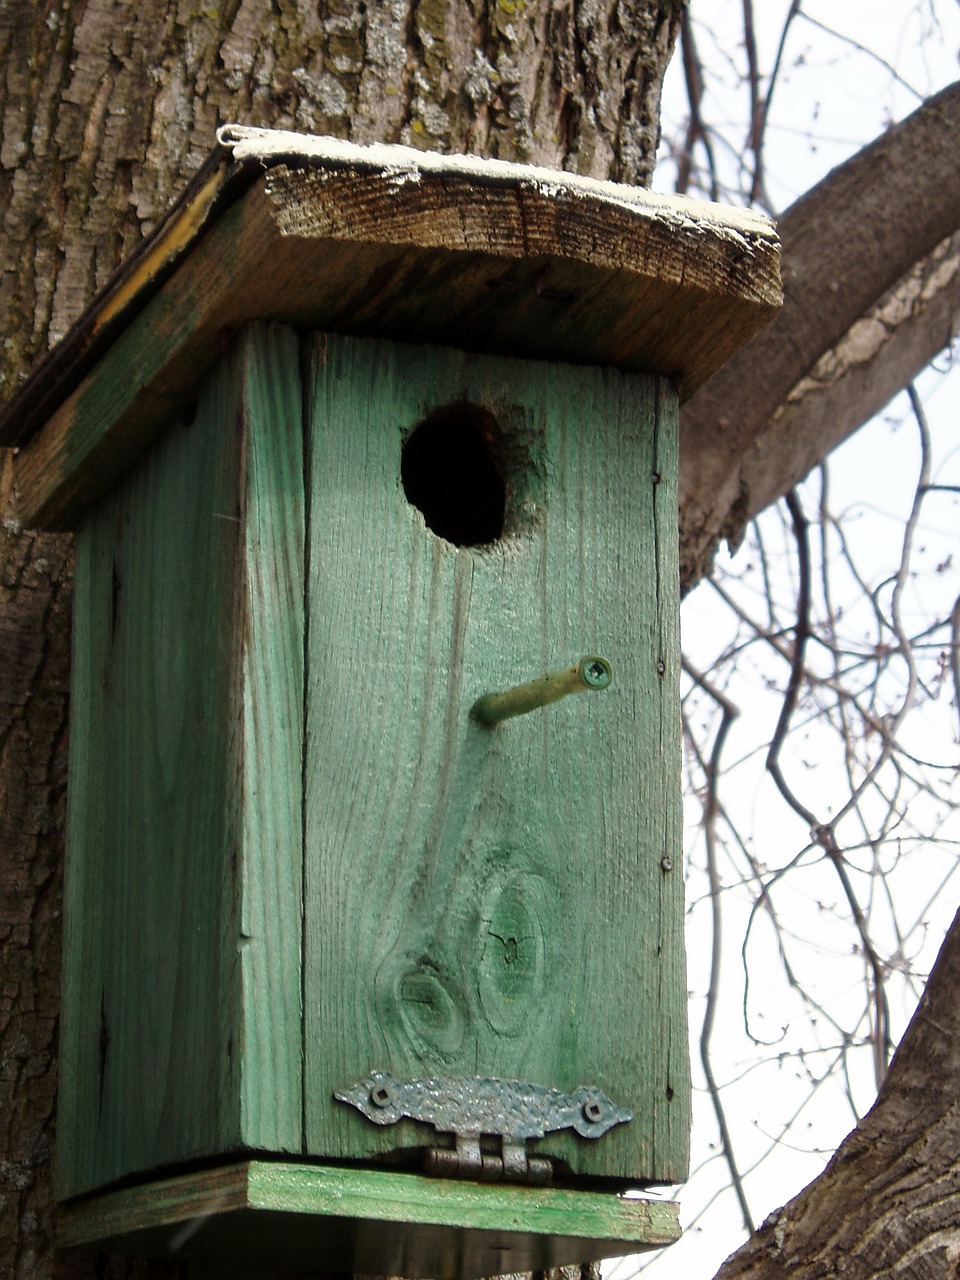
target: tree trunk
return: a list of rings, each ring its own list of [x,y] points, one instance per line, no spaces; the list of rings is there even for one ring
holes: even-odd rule
[[[192,7],[180,0],[74,0],[0,0],[1,114],[0,203],[6,235],[0,289],[5,358],[0,374],[0,399],[6,399],[42,353],[58,340],[211,150],[217,125],[228,121],[330,133],[360,142],[386,141],[451,152],[466,151],[646,185],[652,171],[658,132],[660,86],[679,23],[679,0],[569,0],[511,5],[467,0],[401,0],[369,6],[347,0],[236,0]],[[3,963],[0,1207],[0,1277],[174,1276],[177,1266],[61,1257],[54,1252],[51,1165],[53,1151],[67,712],[70,540],[22,533],[17,527],[7,458],[0,476],[0,816],[0,941]]]
[[[874,1107],[845,1140],[823,1174],[781,1210],[771,1215],[754,1235],[719,1271],[715,1280],[811,1280],[842,1273],[844,1280],[866,1280],[881,1276],[889,1280],[939,1280],[957,1275],[960,1262],[960,1232],[956,1220],[960,1197],[960,1122],[956,1084],[960,1071],[957,994],[960,989],[960,913],[949,932],[916,1013],[893,1060]]]

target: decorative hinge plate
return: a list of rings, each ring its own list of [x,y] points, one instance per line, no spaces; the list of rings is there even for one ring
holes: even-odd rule
[[[551,1159],[528,1154],[524,1142],[570,1127],[583,1138],[598,1139],[614,1126],[632,1120],[632,1115],[615,1104],[596,1087],[582,1086],[571,1093],[522,1081],[480,1077],[438,1077],[404,1080],[378,1069],[353,1085],[334,1094],[338,1100],[355,1107],[371,1122],[385,1126],[407,1118],[432,1125],[439,1133],[454,1135],[455,1145],[428,1147],[424,1154],[424,1170],[437,1175],[500,1181],[545,1182],[553,1175]],[[483,1150],[480,1137],[500,1139],[500,1154]]]

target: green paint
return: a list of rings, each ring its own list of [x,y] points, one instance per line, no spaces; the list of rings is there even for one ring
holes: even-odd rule
[[[483,1016],[494,1030],[505,1037],[521,1034],[527,1010],[536,1006],[548,977],[543,966],[547,942],[543,935],[542,911],[536,908],[537,888],[535,884],[507,880],[505,884],[491,884],[481,911],[481,929],[486,928],[486,939],[481,938],[480,975],[478,991]]]
[[[57,1193],[71,1195],[135,1171],[246,1146],[299,1151],[301,1102],[300,966],[303,499],[297,343],[289,331],[254,326],[210,377],[191,423],[173,424],[139,466],[89,513],[77,538],[63,1010],[57,1156]]]
[[[673,1182],[685,1175],[688,1118],[681,880],[661,873],[661,857],[679,858],[679,720],[676,681],[662,677],[656,663],[677,648],[676,401],[656,378],[332,336],[316,346],[308,398],[310,507],[305,802],[305,1093],[307,1150],[318,1157],[371,1157],[432,1142],[432,1131],[410,1120],[378,1128],[332,1096],[376,1067],[404,1078],[462,1074],[521,1079],[565,1089],[594,1084],[637,1117],[594,1143],[563,1132],[536,1144],[582,1174]],[[405,497],[399,474],[402,442],[437,406],[466,402],[489,409],[508,443],[516,429],[535,446],[534,476],[520,456],[506,461],[508,495],[536,493],[536,510],[506,511],[506,535],[488,546],[456,547],[433,534]],[[602,696],[569,698],[489,732],[470,722],[470,709],[484,690],[504,688],[504,676],[547,670],[577,652],[603,652],[618,675]],[[340,653],[357,678],[344,681]]]
[[[102,1251],[199,1258],[208,1266],[228,1259],[229,1275],[262,1269],[312,1267],[322,1257],[325,1270],[415,1276],[486,1276],[492,1272],[541,1270],[661,1247],[679,1238],[676,1204],[559,1187],[540,1188],[464,1183],[393,1172],[334,1167],[252,1162],[178,1177],[141,1188],[113,1192],[61,1210],[58,1222],[59,1244],[73,1247],[96,1243]]]
[[[90,510],[78,538],[75,657],[58,1187],[61,1198],[193,1160],[256,1151],[326,1160],[401,1159],[436,1140],[432,1129],[411,1120],[379,1128],[333,1095],[377,1067],[407,1079],[437,1074],[514,1078],[567,1091],[595,1085],[635,1116],[595,1142],[561,1131],[534,1144],[574,1173],[627,1183],[681,1180],[685,1173],[689,1115],[680,876],[663,875],[661,859],[680,857],[675,391],[658,378],[357,339],[296,335],[257,324],[246,328],[207,380],[192,421],[173,423],[126,478]],[[404,439],[438,407],[477,404],[497,420],[507,497],[503,537],[488,545],[458,548],[431,533],[405,496],[399,470]],[[527,1241],[509,1270],[558,1264],[551,1238],[592,1236],[584,1222],[536,1217],[531,1189],[429,1185],[413,1174],[310,1169],[301,1178],[343,1178],[320,1214],[340,1213],[339,1242],[375,1236],[366,1219],[425,1212],[427,1257],[451,1247],[439,1204],[458,1204],[449,1223],[466,1232],[514,1230]],[[500,696],[541,708],[491,733],[469,719],[479,695],[533,671],[555,672]],[[555,668],[572,654],[601,652],[618,674],[601,698],[556,698],[607,676],[608,662],[590,656],[558,678]],[[595,1230],[606,1243],[639,1239],[616,1213]],[[291,1233],[294,1193],[273,1222]]]

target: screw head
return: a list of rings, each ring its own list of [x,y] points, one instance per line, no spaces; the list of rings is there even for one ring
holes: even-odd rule
[[[673,870],[673,862],[671,858],[665,856],[661,860],[660,864],[662,870],[666,873]]]
[[[583,1104],[582,1109],[582,1113],[585,1119],[590,1123],[597,1123],[603,1119],[604,1112],[600,1103],[594,1099]]]
[[[386,1108],[390,1106],[395,1099],[396,1094],[394,1089],[388,1084],[384,1082],[380,1082],[373,1086],[370,1091],[370,1099],[371,1103],[379,1108]]]
[[[612,669],[610,663],[605,659],[594,654],[583,659],[580,665],[580,672],[584,682],[592,689],[606,689],[612,681]]]

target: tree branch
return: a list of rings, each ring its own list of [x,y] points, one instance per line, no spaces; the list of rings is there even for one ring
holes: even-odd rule
[[[705,1009],[699,1043],[701,1062],[718,1127],[723,1155],[738,1202],[745,1229],[751,1233],[756,1227],[749,1207],[712,1061],[710,1046],[720,994],[722,957],[722,917],[721,902],[722,886],[718,867],[716,826],[720,808],[718,792],[722,753],[729,729],[739,713],[738,707],[689,662],[683,658],[684,669],[699,686],[715,701],[721,712],[721,719],[708,760],[702,762],[705,776],[702,823],[705,841],[710,889],[712,930],[710,972]]]
[[[889,1070],[874,1107],[846,1139],[821,1176],[763,1224],[757,1233],[721,1267],[715,1280],[809,1280],[835,1274],[841,1256],[844,1280],[864,1280],[882,1275],[890,1280],[923,1280],[955,1275],[960,1249],[960,1235],[955,1226],[959,1196],[956,1160],[960,1142],[960,1110],[956,1105],[956,1082],[960,1069],[957,992],[960,988],[960,913],[944,943],[925,992]]]
[[[696,394],[682,411],[681,514],[684,583],[689,587],[708,570],[718,542],[724,537],[736,545],[746,521],[802,478],[807,471],[878,410],[948,343],[960,323],[960,167],[942,164],[943,139],[960,133],[960,81],[932,99],[832,173],[787,211],[781,221],[785,302],[781,314]]]

